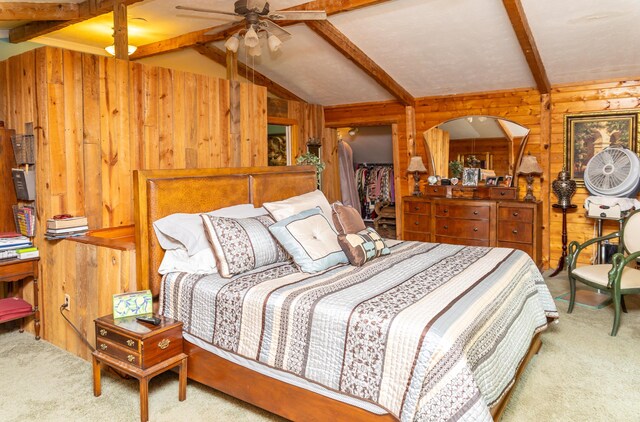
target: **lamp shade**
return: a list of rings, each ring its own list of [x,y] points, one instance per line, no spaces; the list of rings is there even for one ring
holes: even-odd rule
[[[276,36],[272,34],[268,34],[268,46],[271,52],[275,52],[278,51],[282,43],[282,41]]]
[[[425,173],[428,171],[425,167],[421,156],[413,156],[410,160],[409,167],[407,168],[407,172],[416,172]]]
[[[235,34],[226,41],[224,45],[226,49],[234,53],[238,51],[239,45],[239,38],[237,34]]]
[[[259,38],[257,33],[254,29],[252,25],[246,32],[244,40],[246,47],[250,48],[255,47],[259,45]]]
[[[542,168],[539,165],[535,156],[529,154],[524,156],[523,155],[520,165],[518,169],[518,174],[542,174],[543,172]]]
[[[114,44],[106,47],[105,48],[105,49],[110,55],[115,56],[115,46]],[[130,55],[134,53],[137,49],[137,46],[131,45],[127,45],[128,55]]]

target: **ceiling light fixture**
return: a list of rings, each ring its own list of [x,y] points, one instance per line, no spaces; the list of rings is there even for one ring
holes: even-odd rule
[[[260,38],[267,38],[267,44],[270,51],[275,52],[279,50],[282,44],[282,40],[258,24],[254,25],[250,25],[247,29],[242,30],[228,38],[224,45],[227,50],[235,53],[238,51],[240,44],[240,40],[243,39],[248,54],[253,57],[261,56]]]
[[[348,132],[349,135],[353,137],[354,136],[358,134],[359,130],[359,128],[355,127],[353,128],[351,128]]]
[[[226,49],[234,53],[236,53],[238,50],[240,42],[239,34],[235,34],[229,38],[224,44]]]
[[[246,47],[250,48],[255,47],[259,45],[259,38],[257,33],[253,27],[252,25],[247,31],[244,38],[244,42]]]
[[[272,34],[268,33],[268,46],[271,52],[275,52],[279,50],[280,46],[282,45],[282,41],[276,36]]]
[[[105,47],[105,49],[110,55],[115,56],[115,44]],[[132,55],[137,49],[137,46],[131,45],[129,45],[127,46],[128,50],[128,55]]]

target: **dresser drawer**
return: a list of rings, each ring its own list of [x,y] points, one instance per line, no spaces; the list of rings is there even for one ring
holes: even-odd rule
[[[431,185],[427,185],[425,188],[425,195],[431,197],[446,197],[447,195],[447,187],[445,186]]]
[[[406,213],[423,214],[428,215],[430,212],[430,202],[414,201],[404,201],[404,212]]]
[[[515,221],[501,221],[498,225],[498,241],[525,243],[531,243],[533,240],[533,224]]]
[[[532,244],[520,243],[516,243],[498,241],[498,247],[510,248],[515,249],[521,250],[528,254],[533,259],[534,255],[533,254],[533,246]]]
[[[474,239],[489,240],[489,221],[459,220],[455,219],[437,218],[436,221],[435,234],[438,236],[450,236],[468,239]]]
[[[430,232],[430,218],[428,215],[414,214],[405,214],[404,229],[408,231]]]
[[[405,231],[403,236],[403,240],[414,241],[427,242],[431,242],[431,237],[430,233],[419,232]]]
[[[471,205],[470,206],[447,204],[437,204],[436,206],[435,213],[436,217],[445,217],[467,219],[489,219],[490,213],[490,206]]]
[[[146,369],[171,357],[183,352],[182,327],[178,326],[173,329],[165,331],[153,336],[146,338],[142,341],[142,368]]]
[[[495,187],[489,189],[489,199],[494,199],[515,200],[517,196],[517,191],[513,188],[505,188]]]
[[[532,223],[533,217],[533,209],[529,208],[515,207],[504,207],[500,206],[498,211],[499,221],[501,222],[510,221],[514,221]]]
[[[454,244],[458,245],[475,246],[487,247],[490,246],[489,240],[473,239],[462,239],[458,237],[440,236],[436,236],[435,241],[437,243]]]
[[[96,342],[96,350],[106,354],[114,357],[122,361],[138,367],[142,366],[141,365],[141,355],[138,353],[122,346],[114,343],[104,338],[99,338]]]
[[[118,332],[115,332],[107,327],[99,325],[96,325],[96,341],[109,340],[110,343],[119,345],[125,348],[135,351],[139,353],[140,351],[140,343],[138,339],[124,335]]]

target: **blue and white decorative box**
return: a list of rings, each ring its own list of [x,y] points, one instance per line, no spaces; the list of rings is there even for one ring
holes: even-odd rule
[[[113,319],[145,314],[152,314],[152,296],[150,290],[144,290],[135,292],[118,294],[113,295]]]

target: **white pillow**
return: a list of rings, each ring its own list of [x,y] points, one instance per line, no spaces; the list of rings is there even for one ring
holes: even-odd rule
[[[156,235],[161,247],[166,250],[181,249],[185,249],[190,256],[210,247],[204,228],[200,214],[175,213],[154,221],[153,225]],[[219,217],[225,217],[246,218],[268,214],[264,208],[256,208],[251,204],[242,204],[223,208],[212,211],[206,214]]]
[[[332,220],[332,210],[330,204],[320,189],[316,191],[296,196],[280,201],[263,203],[263,206],[277,222],[310,209],[317,208],[323,213],[332,228],[336,229]]]
[[[162,275],[173,272],[179,272],[203,274],[217,273],[216,261],[213,255],[213,251],[209,248],[201,251],[190,257],[185,249],[174,249],[166,251],[158,272]]]
[[[339,264],[345,264],[349,262],[338,241],[336,231],[330,226],[329,221],[318,209],[314,208],[287,218],[269,226],[269,230],[285,249],[291,255],[301,271],[308,273],[318,272]]]

